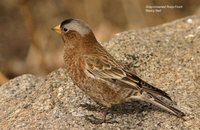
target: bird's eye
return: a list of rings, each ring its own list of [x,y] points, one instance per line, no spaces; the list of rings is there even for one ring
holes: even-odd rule
[[[69,30],[67,28],[63,28],[63,31],[66,32]]]

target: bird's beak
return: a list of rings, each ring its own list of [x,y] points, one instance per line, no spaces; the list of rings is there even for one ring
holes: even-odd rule
[[[51,29],[54,31],[60,34],[61,34],[61,32],[60,25],[58,25],[53,28]]]

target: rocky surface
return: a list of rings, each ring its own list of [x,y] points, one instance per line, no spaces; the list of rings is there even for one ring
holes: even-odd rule
[[[111,111],[114,122],[110,123],[105,123],[96,125],[91,123],[85,119],[85,115],[93,115],[98,116],[101,114],[102,108],[97,105],[80,90],[75,86],[67,75],[64,69],[59,69],[51,73],[44,78],[35,76],[28,74],[23,75],[11,80],[0,87],[0,129],[5,130],[40,129],[44,130],[51,129],[59,130],[74,129],[80,130],[83,129],[124,129],[122,130],[131,129],[139,130],[146,129],[168,129],[187,129],[200,130],[200,16],[192,16],[162,25],[150,28],[139,30],[133,30],[116,34],[112,40],[103,44],[111,54],[132,70],[135,68],[137,74],[145,80],[154,85],[159,87],[167,92],[177,104],[177,107],[181,110],[186,113],[185,120],[179,119],[176,117],[149,104],[138,102],[125,103],[118,106]]]

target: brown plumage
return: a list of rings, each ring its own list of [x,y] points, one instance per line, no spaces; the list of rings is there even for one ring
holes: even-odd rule
[[[75,84],[88,95],[98,103],[109,108],[114,105],[127,101],[131,99],[137,99],[152,103],[170,112],[178,117],[184,116],[184,113],[173,107],[164,102],[161,97],[171,100],[168,94],[161,90],[147,83],[140,78],[136,75],[127,70],[110,55],[100,44],[96,39],[92,31],[83,21],[74,19],[67,19],[57,26],[52,29],[60,34],[61,34],[64,44],[65,50],[64,54],[65,66],[69,75]]]

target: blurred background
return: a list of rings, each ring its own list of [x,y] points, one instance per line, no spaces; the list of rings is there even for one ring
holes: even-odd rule
[[[53,0],[12,0],[1,0],[0,3],[0,46],[0,85],[10,79],[22,74],[27,73],[43,76],[58,68],[63,66],[63,62],[62,58],[63,52],[63,45],[60,36],[51,30],[51,28],[58,24],[63,20],[67,18],[76,18],[81,19],[87,22],[93,30],[98,40],[102,42],[107,41],[115,34],[124,31],[143,28],[158,25],[191,15],[200,15],[200,2],[197,0],[111,0],[61,0],[57,1]],[[147,10],[147,6],[154,6],[154,5],[158,6],[167,5],[172,6],[177,5],[181,8],[168,8],[160,10],[157,12],[151,12],[151,10]]]

